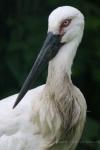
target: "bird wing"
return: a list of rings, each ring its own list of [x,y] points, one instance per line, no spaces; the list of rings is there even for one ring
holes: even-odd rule
[[[21,146],[24,146],[26,141],[30,141],[28,142],[31,143],[33,148],[35,144],[36,144],[38,140],[37,139],[37,135],[35,136],[34,137],[32,132],[36,131],[36,128],[30,120],[32,108],[32,105],[39,101],[40,100],[39,97],[41,94],[42,89],[43,91],[44,86],[44,85],[37,88],[30,90],[23,99],[18,106],[14,109],[13,110],[13,106],[18,94],[13,95],[4,99],[0,101],[0,150],[19,150],[24,148]],[[35,143],[30,140],[35,140]],[[29,147],[24,150],[26,150],[31,146],[27,146]],[[20,142],[23,141],[22,143]],[[34,148],[32,149],[33,150],[34,150]],[[17,144],[19,145],[16,145]],[[31,150],[31,147],[30,149]]]

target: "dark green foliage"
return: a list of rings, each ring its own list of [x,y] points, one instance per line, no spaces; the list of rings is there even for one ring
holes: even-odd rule
[[[84,133],[84,140],[93,142],[81,143],[78,149],[93,150],[99,150],[100,148],[100,89],[100,2],[97,0],[93,1],[87,0],[68,0],[70,1],[62,0],[63,1],[57,0],[14,0],[16,1],[10,0],[1,0],[0,3],[0,99],[18,92],[26,77],[37,55],[37,54],[41,47],[46,35],[47,27],[47,18],[50,12],[54,9],[59,6],[66,5],[70,5],[75,7],[81,10],[85,16],[85,20],[86,22],[84,36],[83,40],[79,48],[74,64],[73,69],[73,73],[72,78],[74,83],[81,89],[85,96],[87,101],[89,113],[87,115],[94,119],[90,120],[91,119],[87,120],[87,124],[86,129]],[[40,84],[45,83],[46,77],[46,70],[39,78],[35,85],[32,86],[34,87]],[[93,121],[98,119],[98,122]]]

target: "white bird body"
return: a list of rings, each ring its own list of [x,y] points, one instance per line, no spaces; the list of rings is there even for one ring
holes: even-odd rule
[[[54,109],[50,108],[50,105],[48,104],[49,109],[52,109],[51,111],[51,113],[53,113],[48,115],[49,110],[45,110],[45,106],[46,107],[44,104],[44,110],[40,114],[39,118],[46,117],[44,118],[48,120],[44,120],[44,122],[41,121],[43,129],[47,123],[48,121],[48,127],[45,128],[46,131],[45,131],[47,135],[44,135],[47,137],[42,137],[41,129],[40,124],[38,124],[38,121],[35,125],[34,117],[35,119],[36,113],[35,115],[36,111],[35,112],[36,108],[39,113],[41,100],[40,98],[43,91],[45,87],[45,85],[43,85],[41,86],[30,91],[27,94],[23,100],[15,110],[12,109],[13,105],[14,102],[17,97],[17,94],[9,97],[1,101],[0,102],[0,150],[36,150],[34,149],[40,150],[44,150],[48,147],[49,149],[50,145],[49,147],[48,137],[49,138],[47,133],[50,132],[49,134],[51,134],[51,138],[52,138],[53,134],[52,136],[53,133],[55,137],[54,136],[55,140],[49,142],[51,142],[51,145],[55,143],[55,149],[53,150],[65,150],[70,149],[66,146],[68,145],[66,139],[62,142],[60,144],[59,137],[58,135],[58,140],[54,132],[55,132],[52,125],[50,127],[50,122],[51,124],[53,120],[54,123],[57,128],[59,127],[59,123],[61,123],[61,120],[57,120],[60,119],[56,116],[59,114],[54,114],[56,113],[52,111]],[[85,108],[86,110],[85,103],[84,98],[79,90],[75,86],[75,89],[79,95],[78,96],[79,100],[81,104],[82,105],[84,104],[84,107],[82,108],[80,107],[81,111],[79,110],[78,109],[79,112],[78,113],[84,112],[83,115],[84,116],[78,116],[78,118],[75,116],[74,116],[77,122],[79,118],[81,120],[81,124],[79,126],[78,130],[79,130],[77,134],[81,136],[83,128],[83,125],[85,121]],[[80,137],[76,140],[77,135],[74,136],[76,137],[73,137],[76,143],[76,145],[80,138]],[[60,132],[61,129],[58,129],[57,134],[60,134],[61,130]],[[49,122],[50,121],[50,117],[54,118]],[[50,129],[47,128],[51,128],[51,132]],[[74,146],[76,146],[75,143]],[[37,124],[39,125],[38,127]],[[32,105],[33,103],[33,107]],[[4,119],[5,117],[5,121]]]
[[[56,56],[49,62],[48,75],[47,79],[46,84],[31,90],[27,94],[16,108],[12,109],[14,102],[17,97],[17,94],[0,101],[0,150],[74,150],[78,143],[82,134],[83,129],[86,118],[86,103],[84,97],[78,88],[74,86],[71,80],[71,68],[76,51],[79,44],[81,40],[83,33],[83,17],[77,9],[70,7],[67,6],[58,8],[50,15],[49,20],[49,27],[48,31],[54,31],[58,32],[57,28],[57,24],[51,25],[54,20],[62,9],[68,8],[69,12],[68,16],[77,15],[78,12],[81,19],[81,28],[75,26],[76,32],[78,30],[78,36],[74,33],[72,38],[70,35],[70,31],[67,36],[68,40],[64,34],[62,41],[67,41],[67,44],[60,48],[60,49]],[[72,9],[72,14],[71,12]],[[58,23],[59,25],[59,20]]]

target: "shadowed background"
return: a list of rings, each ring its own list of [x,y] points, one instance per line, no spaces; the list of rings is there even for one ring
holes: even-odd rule
[[[100,150],[100,2],[97,0],[93,2],[89,0],[47,0],[1,0],[0,3],[0,99],[19,92],[20,89],[37,55],[38,51],[39,51],[46,36],[47,30],[47,20],[48,16],[52,10],[59,6],[66,5],[70,5],[75,7],[79,9],[84,14],[86,23],[85,26],[85,30],[83,40],[79,48],[78,47],[78,52],[76,57],[74,63],[72,71],[73,72],[72,77],[73,83],[79,87],[84,94],[87,101],[88,107],[86,127],[84,131],[83,137],[77,150]],[[46,79],[47,69],[38,79],[38,81],[32,86],[35,87],[41,84],[45,84]]]

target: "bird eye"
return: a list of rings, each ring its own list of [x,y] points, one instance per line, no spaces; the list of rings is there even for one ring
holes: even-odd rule
[[[68,26],[70,25],[68,24],[70,24],[72,19],[68,18],[70,19],[65,19],[61,24],[59,32],[60,32],[60,35],[63,35],[64,33],[64,28]]]
[[[65,19],[62,23],[62,27],[66,27],[71,23],[71,19]]]

